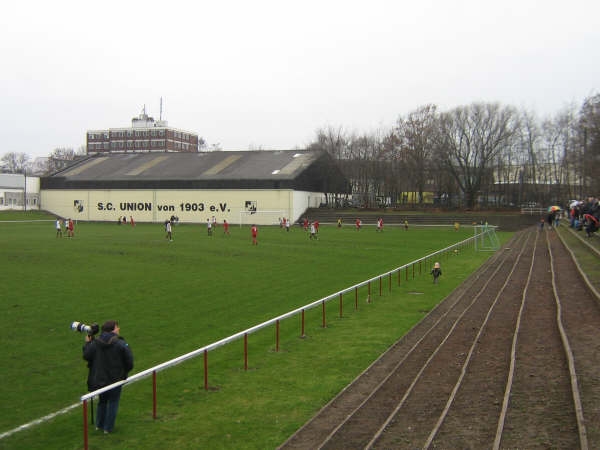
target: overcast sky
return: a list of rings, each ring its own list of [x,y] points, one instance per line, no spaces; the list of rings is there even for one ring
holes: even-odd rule
[[[541,118],[555,114],[570,104],[579,107],[584,99],[600,90],[600,0],[539,1],[345,0],[292,1],[280,0],[144,1],[35,1],[21,0],[4,2],[0,16],[0,88],[2,131],[0,155],[13,151],[45,157],[58,147],[77,148],[85,143],[86,130],[128,127],[145,106],[148,114],[158,119],[163,97],[163,117],[173,127],[196,132],[210,144],[219,144],[224,150],[265,149],[290,149],[305,146],[313,140],[317,129],[332,126],[364,134],[391,127],[398,117],[430,102],[445,110],[477,101],[496,102],[534,111]]]

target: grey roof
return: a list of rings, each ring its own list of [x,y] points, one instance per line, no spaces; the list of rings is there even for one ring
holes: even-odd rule
[[[23,174],[0,174],[0,188],[15,189],[23,189],[25,185],[25,178]]]
[[[219,151],[196,153],[127,153],[91,156],[63,170],[41,180],[41,189],[175,189],[229,189],[252,188],[289,188],[304,190],[336,192],[346,192],[347,182],[329,155],[322,152],[296,150],[292,151]]]

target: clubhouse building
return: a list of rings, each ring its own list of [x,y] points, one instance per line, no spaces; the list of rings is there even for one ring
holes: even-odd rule
[[[266,151],[158,152],[90,153],[84,158],[51,176],[40,178],[40,207],[58,216],[88,221],[115,221],[124,216],[140,222],[163,222],[175,215],[180,222],[203,223],[213,219],[221,223],[226,220],[230,223],[269,225],[278,223],[279,218],[285,217],[296,221],[308,207],[319,207],[330,196],[350,194],[350,186],[330,155],[319,151],[293,150],[289,151]]]

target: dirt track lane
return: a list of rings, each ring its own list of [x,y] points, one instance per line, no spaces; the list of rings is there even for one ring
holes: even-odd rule
[[[585,448],[586,439],[590,448],[600,448],[600,384],[597,373],[600,362],[600,309],[596,300],[584,287],[570,257],[553,231],[540,233],[533,228],[518,234],[482,268],[453,293],[281,447],[286,449],[343,448],[493,448],[495,440],[499,448]],[[564,327],[567,345],[572,351],[576,378],[571,378],[564,343],[559,333],[559,322]],[[583,423],[578,425],[573,390],[581,396]],[[561,310],[561,322],[556,321],[559,306]],[[554,296],[553,281],[558,295]],[[510,360],[513,348],[515,359]]]

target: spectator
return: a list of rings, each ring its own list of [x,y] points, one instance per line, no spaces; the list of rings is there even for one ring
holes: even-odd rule
[[[123,338],[119,336],[120,328],[117,321],[109,320],[102,325],[101,335],[94,340],[90,335],[86,335],[83,351],[83,358],[87,361],[90,369],[89,378],[89,389],[96,390],[108,386],[116,382],[126,379],[128,374],[133,368],[133,355],[130,348]],[[99,394],[99,402],[97,410],[96,427],[107,435],[113,431],[118,410],[122,386],[120,386]]]
[[[435,262],[434,265],[433,270],[432,268],[431,273],[433,277],[433,282],[434,284],[438,284],[438,280],[439,278],[442,274],[442,271],[439,262]]]

